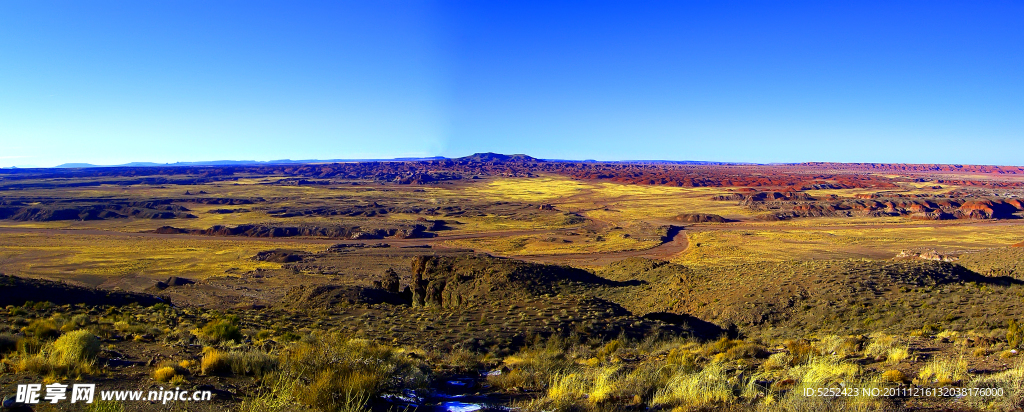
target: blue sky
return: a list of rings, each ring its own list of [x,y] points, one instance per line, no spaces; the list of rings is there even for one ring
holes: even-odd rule
[[[779,2],[759,1],[331,1],[327,2],[195,1],[9,1],[0,2],[0,166],[51,166],[67,162],[103,164],[238,159],[382,158],[416,156],[460,156],[482,151],[524,153],[543,158],[622,160],[645,159],[780,162],[815,161],[1024,164],[1019,146],[1024,136],[1024,1]]]

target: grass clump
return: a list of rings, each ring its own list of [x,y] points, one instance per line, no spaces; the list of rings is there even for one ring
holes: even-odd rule
[[[396,348],[358,339],[352,339],[339,335],[329,335],[302,340],[287,348],[281,356],[279,381],[286,385],[286,392],[299,403],[316,409],[329,411],[346,410],[362,410],[372,400],[387,392],[397,390],[403,387],[425,386],[426,379],[418,364],[403,351]]]
[[[901,346],[897,347],[893,347],[889,349],[886,355],[886,364],[891,365],[895,365],[909,358],[910,354],[909,346]]]
[[[184,376],[189,373],[188,367],[190,365],[188,360],[177,363],[168,361],[163,362],[153,371],[152,376],[157,382],[180,382],[184,380]]]
[[[53,342],[43,345],[38,354],[24,356],[21,360],[18,369],[22,371],[28,371],[46,375],[64,376],[79,375],[83,373],[88,373],[93,371],[96,357],[100,351],[100,342],[98,338],[85,330],[79,330],[66,333]]]
[[[1020,410],[1020,406],[1024,404],[1024,361],[1018,361],[1011,369],[995,374],[974,378],[965,386],[975,388],[1003,389],[1003,396],[970,396],[966,397],[967,404],[978,409],[1001,411],[1015,411]]]
[[[177,372],[175,368],[170,366],[166,366],[155,369],[152,376],[157,382],[169,382],[173,377],[177,376]]]
[[[937,357],[920,369],[918,376],[918,382],[923,383],[933,383],[942,386],[946,386],[963,381],[968,378],[967,371],[967,364],[962,354],[958,357]]]
[[[200,362],[200,372],[205,375],[225,375],[229,374],[261,377],[276,370],[279,364],[277,357],[260,351],[248,351],[244,350],[223,352],[207,346]],[[183,367],[187,361],[183,361],[177,367]]]
[[[207,342],[213,343],[229,341],[241,342],[243,338],[239,324],[239,317],[232,315],[213,320],[209,322],[201,328],[195,331],[196,336]]]
[[[656,406],[672,406],[690,409],[704,408],[714,405],[729,404],[735,400],[737,388],[734,382],[730,382],[723,365],[718,363],[712,363],[699,371],[691,373],[683,372],[677,373],[672,376],[664,387],[655,393],[652,404]]]
[[[22,332],[30,336],[43,340],[49,340],[58,337],[60,332],[56,325],[53,321],[44,319],[35,319],[26,326],[21,329]]]

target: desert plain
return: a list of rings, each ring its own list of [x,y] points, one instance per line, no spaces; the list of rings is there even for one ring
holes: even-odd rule
[[[145,390],[172,387],[212,391],[212,402],[159,404],[103,400],[87,405],[4,405],[37,410],[218,410],[261,411],[450,410],[599,411],[682,410],[790,411],[869,410],[1018,410],[1024,406],[1024,306],[1024,167],[996,166],[810,163],[766,165],[665,162],[550,162],[527,156],[484,153],[458,159],[312,164],[0,170],[0,389],[6,399],[18,384],[83,381],[112,389]],[[859,388],[863,392],[807,396],[820,388]]]

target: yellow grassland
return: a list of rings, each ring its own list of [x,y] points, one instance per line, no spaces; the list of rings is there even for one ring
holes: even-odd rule
[[[788,228],[781,225],[773,227],[766,225],[764,229],[740,230],[717,230],[689,233],[690,248],[673,259],[680,263],[694,265],[711,265],[766,261],[857,258],[889,258],[904,250],[934,249],[946,252],[950,252],[1007,246],[1020,239],[1020,227],[1016,225],[965,225],[961,224],[926,227],[914,227],[910,226],[837,228],[826,230]]]
[[[19,233],[0,236],[0,272],[27,276],[66,275],[116,276],[139,275],[156,278],[172,276],[186,276],[199,279],[231,273],[242,273],[260,268],[279,269],[281,264],[254,261],[249,258],[262,250],[273,249],[281,245],[244,239],[187,239],[134,237],[130,238],[76,234],[55,236],[37,233]],[[302,244],[289,244],[287,248],[314,251],[323,250],[328,245]]]
[[[502,236],[472,239],[450,240],[445,243],[453,247],[461,247],[487,251],[504,255],[548,255],[611,252],[648,249],[658,245],[661,241],[651,240],[642,240],[625,236],[623,231],[613,231],[599,237],[584,237],[566,242],[567,238],[541,235],[534,235],[503,237]]]

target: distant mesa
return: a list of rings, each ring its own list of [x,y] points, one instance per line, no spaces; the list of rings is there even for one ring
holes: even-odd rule
[[[302,261],[307,254],[305,252],[288,250],[276,249],[277,250],[262,251],[252,257],[252,260],[279,263],[289,263]]]
[[[508,155],[488,152],[486,153],[478,153],[468,156],[456,159],[456,160],[486,163],[496,163],[519,162],[541,162],[543,161],[524,154],[518,154]]]
[[[176,276],[171,276],[165,281],[159,281],[153,286],[146,290],[152,292],[165,290],[169,287],[178,287],[192,285],[196,283],[196,282],[190,279]]]
[[[693,223],[724,223],[733,221],[716,214],[694,213],[688,213],[684,214],[680,214],[673,219],[680,222]]]
[[[941,254],[934,250],[931,250],[923,252],[916,252],[907,250],[903,250],[898,254],[896,255],[895,259],[914,259],[929,260],[947,262],[953,262],[959,260],[958,256],[954,256]]]

